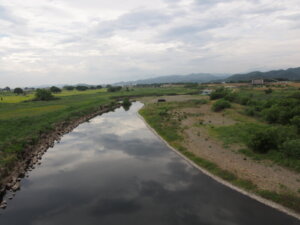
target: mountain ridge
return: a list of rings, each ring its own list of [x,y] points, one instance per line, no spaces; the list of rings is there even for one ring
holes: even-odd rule
[[[298,80],[300,80],[300,67],[295,67],[297,68],[289,68],[284,70],[284,69],[277,70],[273,70],[265,72],[255,71],[247,73],[241,74],[235,74],[225,79],[225,81],[246,81],[254,79],[284,79],[293,81]]]
[[[225,76],[226,77],[229,75],[218,75],[207,73],[191,73],[193,74],[183,75],[170,75],[160,76],[152,78],[136,80],[135,81],[119,82],[118,82],[113,85],[130,85],[145,84],[149,84],[176,83],[201,83],[208,82],[216,80],[223,80]]]

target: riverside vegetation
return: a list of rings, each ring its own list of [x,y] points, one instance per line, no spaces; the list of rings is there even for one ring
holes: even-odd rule
[[[241,188],[288,207],[300,213],[300,180],[298,175],[297,183],[298,190],[293,192],[288,190],[289,184],[281,184],[283,190],[277,191],[262,188],[252,180],[241,178],[238,171],[236,172],[221,168],[219,165],[204,157],[198,155],[190,150],[186,141],[192,141],[186,138],[185,131],[190,128],[183,122],[189,120],[193,117],[199,121],[193,126],[206,130],[211,138],[221,141],[225,150],[230,151],[231,146],[238,145],[239,149],[236,154],[243,154],[258,163],[262,163],[266,161],[271,162],[270,164],[279,165],[289,170],[293,173],[300,173],[300,116],[300,91],[296,88],[257,88],[243,87],[235,89],[213,86],[214,90],[209,99],[184,101],[183,102],[149,103],[139,112],[145,119],[157,132],[161,136],[173,147],[200,166],[227,181]],[[204,106],[202,105],[210,105],[212,111],[217,112],[221,119],[227,117],[235,122],[231,124],[212,124],[211,121],[203,124],[200,113],[190,111]],[[197,135],[200,136],[200,130]]]

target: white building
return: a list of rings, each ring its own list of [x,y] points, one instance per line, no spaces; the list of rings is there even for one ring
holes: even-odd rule
[[[253,80],[252,81],[252,85],[263,85],[264,84],[264,80],[262,79],[255,79]]]

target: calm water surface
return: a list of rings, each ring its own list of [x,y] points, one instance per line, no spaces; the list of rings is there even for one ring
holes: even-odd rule
[[[251,199],[220,184],[198,171],[182,159],[153,134],[137,116],[137,111],[142,107],[142,103],[134,103],[129,111],[119,109],[95,118],[90,121],[79,126],[72,132],[64,136],[61,141],[46,153],[42,160],[42,164],[30,173],[28,178],[23,179],[22,187],[13,200],[8,200],[8,208],[0,211],[0,225],[128,225],[229,225],[289,225],[300,224],[297,220]]]

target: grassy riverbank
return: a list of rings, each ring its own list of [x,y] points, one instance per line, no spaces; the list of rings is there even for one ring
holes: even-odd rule
[[[189,148],[191,142],[196,140],[192,140],[187,137],[188,131],[192,129],[196,137],[200,139],[206,129],[208,133],[212,130],[219,128],[220,129],[237,125],[226,126],[213,124],[214,114],[209,118],[207,123],[202,119],[204,115],[201,111],[193,110],[191,109],[199,109],[207,106],[207,100],[192,100],[181,102],[151,103],[146,104],[144,108],[140,110],[140,114],[144,117],[147,122],[157,133],[182,154],[197,164],[211,173],[227,181],[240,188],[280,204],[293,210],[299,213],[300,211],[300,200],[299,196],[291,192],[285,191],[279,192],[263,188],[258,184],[255,183],[248,179],[243,178],[239,176],[239,171],[233,172],[223,168],[211,160],[196,153]],[[231,144],[235,142],[241,142],[244,133],[238,134],[237,141],[232,134],[240,132],[240,128],[233,131],[214,131],[219,135],[227,133],[228,137],[222,136],[225,145]],[[204,146],[206,141],[210,143],[207,139],[216,138],[217,137],[208,137],[203,139],[202,143],[198,142],[197,141],[196,148]],[[293,164],[285,163],[293,168],[300,162],[296,160],[291,160],[295,163]],[[254,121],[252,119],[240,114],[239,119]],[[193,125],[188,123],[194,119]],[[222,113],[218,119],[223,118]],[[212,148],[209,144],[206,148]],[[224,157],[221,152],[219,156]],[[236,155],[241,153],[232,153]],[[230,124],[232,121],[228,119]]]
[[[54,129],[56,124],[63,122],[67,124],[71,121],[93,112],[101,106],[105,106],[114,105],[120,97],[131,96],[142,96],[184,94],[192,91],[183,87],[172,87],[170,88],[136,88],[130,91],[122,90],[118,92],[107,92],[102,90],[80,91],[64,91],[56,96],[57,99],[49,101],[30,101],[31,95],[27,96],[6,95],[0,103],[0,172],[0,180],[8,174],[18,160],[22,160],[22,156],[23,152],[26,147],[35,145],[38,142],[40,135],[50,133]],[[22,102],[24,98],[28,101]]]

